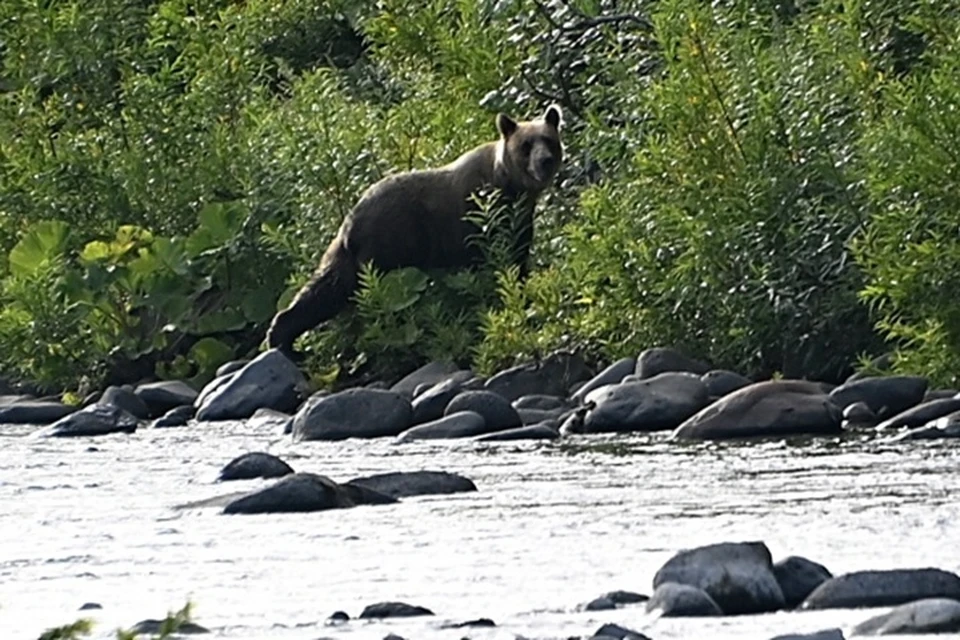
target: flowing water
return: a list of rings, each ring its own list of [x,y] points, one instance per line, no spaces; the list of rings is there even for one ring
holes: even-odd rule
[[[616,588],[650,593],[654,572],[679,549],[723,541],[764,540],[776,559],[796,554],[821,562],[836,574],[855,570],[932,566],[960,572],[960,449],[954,440],[887,444],[864,436],[791,442],[689,445],[665,441],[665,436],[575,437],[552,443],[483,443],[452,441],[396,445],[387,440],[301,443],[236,422],[81,439],[35,439],[24,426],[0,428],[0,638],[36,638],[42,630],[87,616],[95,619],[97,639],[145,618],[159,618],[191,601],[195,620],[212,631],[211,637],[250,639],[382,638],[390,632],[412,639],[563,638],[590,634],[604,622],[616,622],[654,638],[764,639],[776,634],[855,625],[880,610],[841,610],[703,619],[658,619],[637,605],[606,612],[583,612],[583,603]],[[278,454],[297,470],[319,472],[339,481],[378,472],[430,469],[458,472],[476,481],[478,493],[405,499],[401,504],[304,514],[225,516],[213,508],[177,510],[176,505],[265,484],[263,480],[216,484],[219,469],[237,454],[257,450]],[[336,609],[355,617],[366,604],[393,599],[431,608],[437,616],[328,626],[324,621]],[[489,617],[499,625],[489,629],[444,629],[444,623]],[[102,604],[101,610],[77,611],[86,601]]]

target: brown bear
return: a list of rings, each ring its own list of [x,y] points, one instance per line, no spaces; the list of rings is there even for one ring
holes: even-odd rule
[[[551,105],[540,119],[518,122],[501,112],[496,119],[500,140],[481,145],[441,168],[406,172],[387,177],[369,188],[346,218],[322,258],[319,268],[286,309],[275,314],[267,335],[268,347],[291,351],[295,338],[337,314],[347,305],[357,286],[359,266],[369,262],[381,272],[410,266],[426,269],[467,267],[482,260],[483,253],[474,239],[480,228],[466,215],[479,209],[475,196],[486,190],[495,190],[501,203],[509,205],[520,219],[514,221],[514,260],[525,278],[530,245],[533,238],[533,212],[538,195],[551,184],[560,166],[563,154],[560,138],[561,108]]]

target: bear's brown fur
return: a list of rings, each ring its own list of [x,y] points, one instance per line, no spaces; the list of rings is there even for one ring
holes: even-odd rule
[[[498,189],[501,200],[514,205],[521,219],[512,221],[516,230],[514,256],[522,277],[526,275],[529,250],[533,235],[533,210],[538,196],[553,180],[562,160],[560,136],[561,109],[552,105],[539,120],[519,122],[501,113],[496,120],[501,139],[476,147],[448,165],[435,169],[405,172],[385,178],[368,189],[345,219],[312,278],[298,293],[290,305],[274,317],[267,335],[267,345],[288,351],[301,334],[336,315],[349,301],[357,286],[358,266],[369,262],[382,271],[411,266],[425,269],[465,267],[476,263],[483,256],[476,244],[467,240],[479,231],[477,226],[463,217],[478,208],[473,196],[486,189]]]

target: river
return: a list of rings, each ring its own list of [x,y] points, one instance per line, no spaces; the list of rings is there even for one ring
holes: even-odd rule
[[[42,630],[86,616],[96,620],[95,638],[109,638],[115,630],[193,603],[194,619],[220,637],[238,639],[382,638],[392,632],[409,639],[498,639],[587,637],[604,622],[616,622],[654,638],[764,639],[777,634],[856,624],[880,610],[840,610],[702,619],[656,618],[637,605],[606,612],[581,612],[581,605],[609,590],[624,589],[649,594],[655,571],[679,549],[724,541],[763,540],[776,559],[799,554],[824,564],[836,574],[857,570],[930,566],[960,572],[960,449],[954,440],[887,443],[862,435],[789,442],[694,444],[669,443],[664,434],[608,437],[573,437],[549,443],[422,442],[396,445],[388,440],[302,443],[236,421],[95,438],[35,439],[27,426],[0,427],[0,638],[36,638]],[[478,493],[410,498],[399,504],[305,514],[224,517],[213,508],[177,510],[178,504],[263,485],[262,481],[215,483],[220,467],[240,453],[260,450],[279,455],[298,471],[320,472],[338,481],[378,472],[430,469],[458,472],[476,481]],[[366,604],[394,599],[431,608],[437,616],[328,626],[323,621],[337,609],[356,616]],[[499,625],[489,629],[443,629],[444,623],[489,617]],[[77,611],[85,602],[100,603],[102,610]]]

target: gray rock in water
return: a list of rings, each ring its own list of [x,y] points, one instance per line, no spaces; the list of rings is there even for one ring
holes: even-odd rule
[[[161,428],[186,426],[196,413],[196,408],[192,405],[185,405],[171,409],[155,420],[150,423],[149,428]]]
[[[172,409],[186,405],[193,405],[199,395],[197,391],[181,380],[167,380],[138,385],[134,392],[147,407],[151,418],[161,415]]]
[[[698,360],[693,359],[686,356],[675,349],[662,347],[646,349],[639,354],[636,363],[635,373],[642,379],[650,378],[666,372],[689,372],[701,376],[707,373],[710,369],[709,365]]]
[[[904,411],[920,403],[928,387],[927,378],[914,376],[890,376],[879,378],[865,378],[843,384],[830,392],[831,399],[842,409],[858,401],[864,401],[876,415],[882,419]]]
[[[639,632],[612,623],[608,623],[601,626],[593,635],[591,640],[607,639],[620,640],[650,640],[650,638]]]
[[[877,417],[867,404],[861,400],[845,407],[842,412],[843,417],[846,425],[853,427],[871,427],[875,425],[877,421]]]
[[[800,605],[820,584],[833,577],[829,570],[820,564],[799,556],[790,556],[774,564],[773,571],[783,593],[785,601],[787,607],[792,609]]]
[[[597,611],[612,610],[617,608],[616,603],[611,599],[605,596],[601,596],[589,602],[582,608],[586,611]]]
[[[635,592],[623,590],[616,590],[604,594],[601,597],[609,599],[618,605],[642,603],[649,600],[649,596]]]
[[[277,349],[271,349],[261,354],[238,371],[232,373],[227,381],[213,381],[198,397],[196,404],[198,409],[196,418],[200,421],[210,421],[248,418],[259,408],[269,408],[286,412],[295,410],[307,388],[307,382],[296,365]]]
[[[22,424],[45,425],[53,423],[75,412],[78,408],[63,403],[43,400],[21,400],[0,407],[0,424]]]
[[[485,388],[506,398],[511,402],[525,395],[550,395],[566,397],[571,386],[580,381],[591,377],[592,373],[580,355],[566,352],[556,352],[550,354],[540,362],[520,365],[498,373],[486,381]]]
[[[100,603],[94,602],[86,602],[79,607],[79,610],[83,611],[84,610],[100,610],[104,608]]]
[[[738,373],[727,370],[711,370],[701,376],[701,380],[707,388],[708,394],[712,397],[722,397],[747,386],[754,382],[750,379]]]
[[[906,441],[951,438],[960,438],[960,412],[954,412],[931,422],[919,428],[912,429],[893,438],[892,441]]]
[[[309,512],[351,507],[364,504],[389,504],[397,501],[393,498],[359,486],[338,484],[325,476],[302,472],[285,476],[276,483],[270,486],[243,496],[232,501],[224,507],[223,514],[249,514]]]
[[[591,393],[587,399],[596,405],[588,411],[584,419],[583,428],[585,433],[655,431],[673,429],[705,406],[708,401],[706,389],[699,377],[690,373],[664,373],[641,381],[603,387]]]
[[[772,638],[769,640],[845,640],[843,632],[838,628],[830,628],[811,633],[801,634],[790,634],[780,635]]]
[[[398,617],[431,616],[435,614],[432,611],[424,607],[409,604],[401,602],[382,602],[366,606],[359,616],[360,619],[380,619]]]
[[[391,472],[352,479],[344,484],[363,487],[394,498],[401,498],[413,496],[448,494],[477,491],[476,485],[469,479],[458,474],[442,471],[424,471],[409,472]]]
[[[107,406],[113,406],[121,409],[139,419],[144,420],[154,417],[147,406],[140,397],[135,394],[132,390],[122,387],[114,386],[109,386],[102,394],[97,404]]]
[[[782,609],[785,603],[783,594],[774,574],[770,552],[762,542],[720,543],[683,551],[671,558],[655,575],[653,583],[655,588],[664,583],[673,582],[695,586],[706,592],[720,607],[724,613],[729,615],[770,612]]]
[[[464,384],[472,379],[472,372],[462,371],[453,374],[447,378],[431,386],[424,392],[416,396],[412,403],[413,412],[412,425],[416,425],[436,420],[443,416],[446,408],[450,401],[463,390]]]
[[[583,402],[586,397],[590,392],[603,386],[621,383],[626,376],[634,373],[636,366],[636,358],[628,357],[619,360],[610,365],[577,389],[577,391],[570,397],[574,402],[579,403]]]
[[[490,628],[498,626],[491,618],[478,618],[456,623],[447,623],[440,625],[440,629],[452,629],[475,628]]]
[[[926,425],[930,422],[960,411],[960,398],[948,398],[924,402],[897,414],[878,424],[876,429],[880,431],[905,428],[916,428]]]
[[[260,478],[275,478],[293,474],[294,470],[285,462],[278,457],[268,453],[260,452],[248,452],[232,460],[222,469],[218,479],[222,481],[242,480]]]
[[[422,366],[404,377],[393,385],[390,390],[410,398],[417,387],[422,384],[434,385],[440,383],[461,370],[456,364],[448,361],[434,361]]]
[[[293,421],[293,439],[298,440],[341,440],[349,438],[372,438],[396,436],[408,428],[412,421],[412,409],[409,399],[395,392],[383,390],[354,388],[328,395],[315,395],[308,399],[296,414]]]
[[[512,406],[519,411],[525,409],[545,411],[562,411],[568,409],[568,403],[564,398],[557,396],[538,394],[533,395],[525,395],[512,402]]]
[[[484,390],[462,392],[450,401],[445,410],[445,416],[464,411],[472,411],[482,416],[485,422],[488,433],[521,426],[522,422],[516,409],[502,395]]]
[[[164,633],[165,631],[169,633],[168,623],[166,620],[146,619],[134,624],[129,630],[136,635],[145,635],[158,636]],[[192,622],[186,621],[176,626],[172,636],[166,637],[175,637],[181,634],[204,634],[209,633],[209,630],[202,626]]]
[[[728,395],[692,416],[677,428],[672,437],[677,439],[710,440],[756,437],[776,437],[807,434],[837,434],[841,432],[841,410],[828,399],[817,384],[796,380],[772,380],[753,384]]]
[[[723,612],[717,603],[706,592],[699,588],[691,585],[672,582],[665,582],[657,586],[647,603],[646,608],[648,612],[658,611],[665,617],[722,616]]]
[[[521,408],[516,410],[521,420],[521,425],[532,425],[552,420],[558,421],[567,414],[571,410],[562,408],[558,409],[548,410]]]
[[[560,437],[559,431],[556,427],[556,421],[546,421],[539,423],[505,430],[478,436],[475,440],[486,442],[507,441],[556,439]]]
[[[882,635],[909,635],[951,633],[960,632],[960,602],[946,598],[928,598],[901,605],[889,612],[869,619],[857,625],[852,631],[852,636],[863,635],[877,636]]]
[[[953,573],[932,568],[853,572],[835,577],[823,583],[806,598],[800,608],[810,610],[819,609],[893,606],[927,598],[951,598],[960,601],[960,577]]]
[[[138,422],[136,418],[122,409],[111,405],[90,405],[65,417],[50,425],[35,435],[39,437],[65,437],[96,436],[117,433],[133,433],[138,428]]]
[[[584,419],[589,409],[582,407],[573,411],[562,420],[560,424],[560,434],[564,436],[584,433]]]
[[[283,412],[267,408],[262,408],[256,410],[252,416],[245,421],[248,426],[265,431],[270,430],[276,430],[285,433],[289,433],[292,428],[292,424],[293,416]]]
[[[491,432],[483,416],[473,411],[458,411],[433,421],[412,427],[400,433],[397,438],[397,442],[401,443],[422,440],[467,438]]]
[[[960,393],[955,389],[945,388],[947,389],[928,389],[922,401],[924,403],[935,400],[952,398],[957,397]]]

